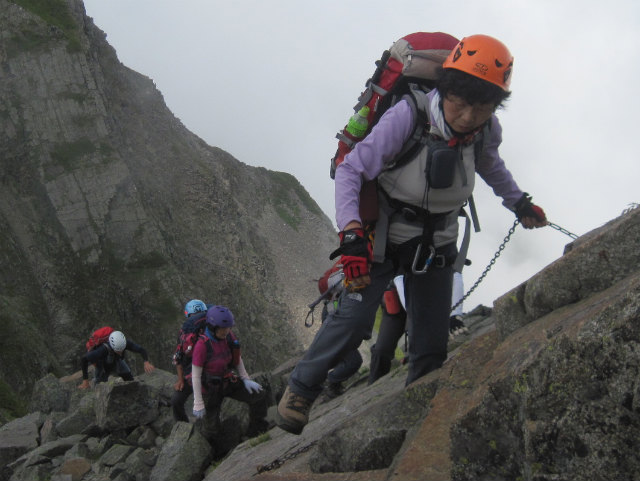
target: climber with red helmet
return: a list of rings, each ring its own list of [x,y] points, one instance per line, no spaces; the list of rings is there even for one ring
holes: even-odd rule
[[[498,151],[503,131],[495,114],[508,98],[514,59],[506,46],[494,38],[484,35],[472,35],[460,41],[445,59],[434,90],[424,89],[419,85],[385,112],[370,133],[358,143],[337,168],[335,174],[336,219],[339,230],[340,247],[330,257],[340,256],[350,288],[341,295],[336,312],[328,316],[309,348],[290,376],[287,388],[278,406],[278,426],[298,435],[307,423],[311,406],[320,393],[328,372],[342,354],[351,350],[371,335],[375,314],[387,285],[397,274],[404,274],[404,290],[409,331],[409,360],[407,384],[442,366],[447,356],[454,264],[457,258],[458,217],[460,210],[473,191],[476,171],[526,228],[542,227],[548,224],[545,214],[516,183]],[[364,231],[359,211],[359,194],[362,182],[377,179],[379,212],[373,247]],[[420,136],[419,147],[410,158],[393,163],[414,133]]]
[[[232,330],[235,323],[233,313],[226,307],[217,305],[209,308],[206,315],[206,328],[196,343],[193,350],[191,379],[194,395],[193,414],[198,419],[202,419],[201,426],[202,434],[216,447],[216,436],[220,431],[220,408],[224,397],[228,397],[249,404],[250,420],[247,435],[252,436],[263,431],[268,427],[265,419],[267,412],[266,394],[261,385],[250,379],[241,356],[239,342]]]

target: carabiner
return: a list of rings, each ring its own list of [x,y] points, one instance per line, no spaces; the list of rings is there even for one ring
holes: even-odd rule
[[[429,248],[430,252],[429,255],[425,261],[424,266],[421,270],[417,269],[418,260],[419,260],[422,248],[422,244],[418,244],[415,255],[413,260],[412,267],[412,273],[416,275],[420,275],[425,274],[428,270],[435,256],[435,248],[430,245]]]
[[[304,321],[305,327],[309,328],[313,326],[314,322],[314,314],[315,306],[311,307]],[[310,320],[309,322],[309,318],[311,318]]]

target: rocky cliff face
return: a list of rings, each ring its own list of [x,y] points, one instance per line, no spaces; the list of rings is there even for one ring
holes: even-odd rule
[[[253,439],[243,438],[249,421],[247,405],[226,399],[222,411],[223,432],[215,439],[229,451],[222,461],[210,462],[221,454],[204,441],[194,424],[173,423],[167,403],[174,376],[160,371],[128,383],[110,382],[89,393],[76,390],[77,379],[57,379],[50,374],[38,382],[30,404],[31,414],[0,427],[0,479],[15,481],[45,479],[120,480],[184,481],[203,478],[208,481],[358,481],[397,481],[630,480],[640,479],[640,458],[636,443],[640,417],[640,207],[571,243],[563,257],[494,302],[493,310],[481,306],[464,316],[472,331],[452,344],[445,366],[405,387],[406,367],[397,367],[370,386],[366,386],[366,372],[355,376],[345,394],[329,401],[319,398],[312,408],[310,422],[299,437],[275,428]],[[270,419],[296,358],[258,377],[271,402]]]
[[[190,133],[168,109],[152,81],[122,65],[102,33],[85,14],[81,0],[0,0],[0,225],[0,298],[1,406],[19,412],[19,396],[30,392],[33,382],[48,371],[60,375],[76,370],[85,339],[97,326],[112,325],[146,347],[155,365],[168,368],[183,303],[192,298],[230,306],[238,320],[238,333],[247,345],[262,346],[246,353],[250,371],[272,367],[300,347],[305,338],[298,336],[305,305],[318,295],[313,280],[329,266],[326,256],[308,256],[309,252],[329,253],[336,241],[333,226],[298,182],[288,174],[249,167]]]

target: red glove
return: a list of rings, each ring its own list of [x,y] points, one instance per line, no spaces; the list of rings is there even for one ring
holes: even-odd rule
[[[514,206],[514,210],[517,217],[521,222],[525,218],[532,218],[541,223],[547,224],[546,216],[542,208],[532,203],[531,196],[527,193],[523,193],[522,197],[518,201]],[[524,224],[523,224],[524,227],[529,227]]]
[[[365,236],[364,230],[360,228],[343,231],[339,232],[340,243],[340,247],[330,254],[331,260],[341,254],[341,261],[345,278],[351,281],[359,277],[365,276],[369,274],[368,265],[372,259],[372,246]]]

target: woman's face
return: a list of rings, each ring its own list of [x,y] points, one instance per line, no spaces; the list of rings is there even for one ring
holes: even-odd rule
[[[450,94],[443,99],[443,111],[445,119],[449,126],[457,133],[465,134],[472,131],[483,125],[491,116],[495,110],[495,105],[491,103],[485,104],[468,104],[463,98]]]
[[[231,328],[229,327],[218,327],[215,329],[214,336],[217,338],[221,340],[225,339],[231,330]]]

